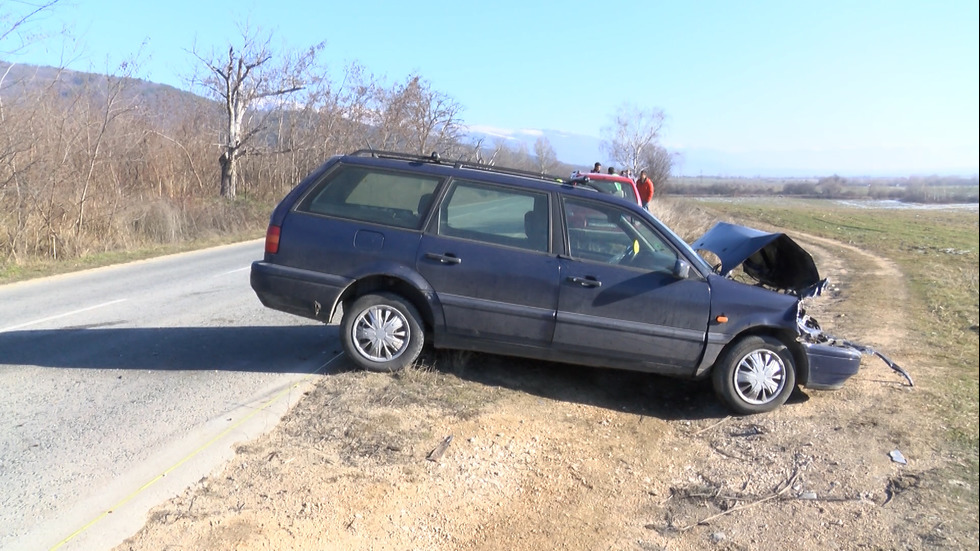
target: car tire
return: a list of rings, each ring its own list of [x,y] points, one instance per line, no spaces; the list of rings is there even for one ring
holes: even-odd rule
[[[398,295],[390,293],[367,294],[355,300],[349,309],[345,309],[341,324],[341,339],[345,353],[361,369],[378,372],[394,372],[404,369],[415,361],[423,348],[424,334],[417,309],[410,303]]]
[[[713,384],[716,394],[734,411],[739,414],[754,414],[772,411],[787,401],[796,386],[795,367],[792,355],[786,346],[776,338],[767,336],[749,336],[741,339],[725,352],[716,364],[713,371]]]

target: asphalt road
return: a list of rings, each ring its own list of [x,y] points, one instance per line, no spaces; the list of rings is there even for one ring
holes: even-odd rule
[[[235,443],[250,440],[273,428],[287,408],[301,396],[318,372],[330,371],[340,350],[336,328],[266,309],[260,304],[248,284],[250,262],[262,256],[262,242],[252,242],[0,287],[0,550],[109,549],[142,527],[148,510],[220,468],[233,453]]]

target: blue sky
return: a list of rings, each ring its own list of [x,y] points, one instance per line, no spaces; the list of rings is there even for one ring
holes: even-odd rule
[[[707,157],[734,175],[797,170],[846,174],[976,174],[978,170],[978,81],[978,4],[975,0],[903,1],[670,1],[538,2],[533,0],[484,2],[334,1],[307,2],[238,0],[135,2],[127,0],[64,0],[31,28],[51,35],[5,60],[103,72],[136,55],[141,62],[138,77],[183,88],[196,65],[188,50],[222,49],[240,40],[239,26],[245,23],[273,33],[275,42],[297,49],[325,40],[325,62],[336,70],[355,60],[373,74],[394,83],[415,71],[463,106],[463,119],[469,124],[509,130],[544,129],[597,137],[623,102],[665,111],[667,119],[661,143],[684,154],[682,172],[693,173]],[[63,27],[76,39],[65,43]]]

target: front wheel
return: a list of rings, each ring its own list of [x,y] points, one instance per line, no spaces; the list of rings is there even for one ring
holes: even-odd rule
[[[344,349],[349,358],[362,369],[379,372],[393,372],[403,369],[414,362],[421,352],[425,339],[418,312],[413,305],[397,295],[389,293],[366,294],[357,299],[344,314],[341,324],[341,338]]]
[[[716,393],[731,409],[740,414],[753,414],[771,411],[786,402],[795,387],[795,366],[791,354],[785,345],[777,339],[767,336],[749,336],[740,340],[723,355],[715,366],[713,372],[713,385]]]

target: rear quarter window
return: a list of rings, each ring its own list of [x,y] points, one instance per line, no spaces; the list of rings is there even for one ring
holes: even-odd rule
[[[299,204],[297,211],[394,226],[409,229],[419,229],[434,193],[440,182],[438,177],[355,166],[342,166],[323,177]]]

